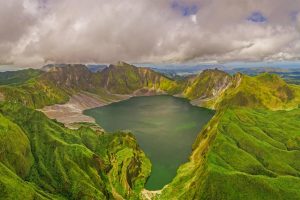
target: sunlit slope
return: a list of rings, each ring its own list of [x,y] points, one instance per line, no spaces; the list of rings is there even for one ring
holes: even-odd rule
[[[227,90],[222,98],[222,101],[216,106],[222,108],[228,106],[244,106],[257,108],[258,107],[262,107],[274,110],[283,109],[288,109],[297,108],[300,101],[299,86],[288,85],[286,82],[276,75],[264,73],[259,75],[255,77],[250,77],[242,74],[240,83],[235,83],[237,84],[236,88],[231,88]]]
[[[204,99],[198,104],[203,106],[213,108],[219,110],[229,107],[236,107],[234,106],[242,107],[261,108],[275,110],[288,109],[292,109],[297,108],[300,101],[300,87],[296,85],[292,85],[288,84],[277,75],[265,73],[253,77],[245,75],[238,73],[231,77],[230,82],[226,87],[226,89],[221,92],[214,98]],[[214,75],[209,77],[213,79]]]
[[[129,64],[122,62],[110,66],[94,76],[94,82],[112,93],[123,94],[131,94],[136,91],[145,88],[154,90],[164,92],[171,94],[179,93],[183,89],[183,85],[148,68],[139,68]]]
[[[6,85],[0,86],[0,95],[1,99],[10,102],[16,103],[21,103],[27,107],[36,108],[41,108],[47,105],[52,105],[58,103],[64,103],[68,101],[69,97],[68,93],[60,88],[56,86],[51,82],[40,78],[33,78],[19,85]]]
[[[154,94],[158,93],[177,94],[182,92],[185,86],[185,81],[181,81],[179,82],[168,78],[148,68],[139,68],[123,62],[120,62],[115,65],[111,65],[100,72],[93,73],[84,65],[79,64],[59,66],[54,66],[50,68],[45,72],[28,71],[24,71],[24,77],[21,76],[20,72],[10,72],[9,75],[12,79],[4,79],[8,72],[0,73],[0,84],[3,77],[3,81],[15,81],[14,84],[0,85],[0,100],[4,101],[21,103],[27,107],[36,108],[41,108],[48,105],[59,104],[67,102],[72,95],[79,92],[87,92],[95,94],[104,99],[114,99],[116,98],[115,94],[138,95],[143,95],[149,93]],[[30,73],[34,75],[29,76]]]
[[[0,75],[0,85],[14,85],[21,84],[27,81],[28,80],[38,76],[43,73],[42,72],[42,71],[35,69],[23,69],[25,70],[13,71],[1,72]]]
[[[0,147],[1,151],[0,162],[0,187],[1,199],[55,199],[59,198],[66,199],[110,199],[120,197],[127,199],[137,199],[141,190],[144,186],[146,179],[149,175],[151,166],[150,162],[139,148],[135,140],[132,135],[120,133],[116,134],[107,134],[87,128],[82,128],[78,130],[65,129],[62,125],[47,118],[41,113],[24,107],[17,104],[4,104],[0,106]]]
[[[178,175],[174,180],[163,192],[160,199],[260,199],[299,199],[300,197],[300,131],[300,109],[296,109],[291,111],[272,111],[243,108],[232,108],[223,111],[216,115],[198,137],[194,145],[193,153],[189,162],[181,167],[178,171]]]
[[[230,75],[225,72],[221,71],[217,69],[211,70],[213,69],[207,69],[209,70],[205,70],[198,75],[194,78],[190,79],[188,84],[183,93],[185,97],[192,100],[197,99],[211,99],[218,96],[231,84],[232,78]]]

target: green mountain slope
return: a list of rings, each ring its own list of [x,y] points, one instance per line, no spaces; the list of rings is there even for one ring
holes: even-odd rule
[[[213,98],[219,96],[222,92],[222,91],[226,90],[229,85],[231,82],[231,76],[228,74],[222,71],[216,69],[214,70],[209,69],[204,71],[194,78],[190,80],[188,85],[183,92],[185,97],[192,100],[200,98],[201,99],[208,99]]]
[[[111,65],[100,72],[93,73],[84,65],[79,64],[59,65],[54,65],[50,67],[44,72],[39,72],[39,74],[30,78],[25,72],[25,77],[17,84],[0,86],[0,100],[4,100],[10,102],[16,102],[21,103],[28,107],[35,108],[41,108],[45,106],[64,103],[68,101],[71,95],[80,92],[88,92],[96,94],[105,99],[114,99],[114,94],[140,95],[160,93],[177,94],[182,92],[185,86],[186,81],[176,81],[168,78],[148,68],[139,68],[120,61],[117,65]],[[0,83],[1,81],[1,77],[6,77],[6,72],[4,73],[0,73]],[[17,77],[21,78],[21,74],[16,72],[15,71]]]
[[[264,73],[254,77],[243,75],[238,74],[236,78],[236,82],[220,97],[215,107],[220,109],[225,107],[232,106],[243,106],[255,108],[265,108],[273,110],[284,109],[288,109],[297,108],[300,101],[300,90],[299,86],[289,85],[285,82],[277,75]]]
[[[288,84],[277,75],[265,73],[252,77],[238,73],[231,77],[224,72],[220,72],[208,70],[201,73],[194,81],[191,86],[187,87],[184,93],[187,98],[191,99],[194,104],[214,109],[220,110],[229,107],[234,107],[238,106],[241,107],[262,108],[274,110],[287,109],[292,109],[297,108],[300,101],[300,87],[295,85]],[[198,96],[193,95],[195,94],[199,94]]]
[[[26,70],[13,71],[1,72],[0,75],[0,85],[1,85],[20,84],[25,82],[30,79],[38,76],[43,73],[41,72],[43,71],[32,69],[24,69]]]
[[[146,180],[149,175],[151,166],[150,162],[139,148],[135,140],[131,134],[107,134],[100,132],[96,132],[88,128],[82,128],[78,130],[72,130],[65,128],[60,124],[49,119],[41,113],[24,107],[18,104],[11,104],[5,103],[0,106],[1,119],[0,124],[1,131],[0,138],[1,149],[0,164],[0,188],[1,198],[6,199],[25,199],[57,199],[108,199],[121,197],[128,199],[134,199],[138,198]],[[17,193],[11,191],[18,191]]]
[[[24,84],[16,85],[8,85],[0,86],[0,93],[1,99],[8,102],[21,103],[26,106],[32,108],[41,108],[47,105],[51,105],[59,103],[64,103],[68,101],[69,97],[68,93],[60,88],[56,86],[51,82],[44,79],[44,80],[39,77],[28,80]]]
[[[194,149],[189,162],[178,169],[178,175],[168,187],[164,189],[159,199],[255,199],[300,199],[300,162],[298,158],[300,157],[300,135],[299,131],[300,109],[289,111],[278,111],[256,110],[245,108],[232,108],[221,112],[215,116],[198,137],[194,145]]]
[[[97,87],[96,85],[93,85],[92,78],[93,73],[89,71],[89,70],[85,65],[77,64],[70,64],[62,66],[57,66],[55,65],[48,69],[46,73],[42,74],[41,78],[39,79],[43,80],[47,80],[56,86],[64,89],[68,91],[69,90],[79,91],[82,90],[86,91],[92,88]]]
[[[122,62],[120,62],[115,65],[111,65],[103,70],[99,73],[94,76],[95,84],[99,83],[101,87],[107,90],[112,93],[123,94],[131,94],[136,91],[141,89],[146,88],[158,91],[163,91],[172,94],[178,93],[182,90],[182,86],[177,82],[162,75],[148,68],[139,68],[129,64]]]

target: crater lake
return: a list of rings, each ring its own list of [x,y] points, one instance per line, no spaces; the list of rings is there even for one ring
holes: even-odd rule
[[[188,160],[192,149],[192,145],[202,128],[214,115],[214,111],[204,108],[191,105],[188,100],[181,98],[166,95],[152,96],[133,97],[127,100],[114,103],[101,107],[91,109],[84,111],[84,114],[93,117],[96,121],[105,131],[114,132],[121,130],[131,131],[137,139],[139,145],[152,162],[152,169],[151,174],[146,184],[146,189],[151,190],[160,190],[164,186],[172,181],[179,166]]]

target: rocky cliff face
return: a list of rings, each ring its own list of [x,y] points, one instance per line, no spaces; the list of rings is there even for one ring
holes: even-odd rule
[[[111,65],[107,68],[101,71],[96,79],[100,82],[100,86],[104,88],[112,93],[123,94],[131,94],[136,91],[141,89],[146,88],[159,91],[164,91],[170,93],[175,93],[180,91],[180,86],[177,82],[162,75],[148,68],[138,68],[132,65],[126,63],[120,62],[115,65]]]
[[[119,63],[110,65],[99,72],[93,73],[84,65],[76,65],[52,66],[47,68],[47,72],[42,75],[42,79],[48,80],[58,86],[68,89],[72,89],[78,91],[82,90],[85,91],[90,91],[96,94],[98,90],[104,90],[114,94],[131,94],[140,89],[146,88],[159,91],[159,90],[171,93],[180,92],[180,86],[177,82],[166,77],[148,68],[139,68],[129,64],[122,62],[117,62]]]
[[[189,80],[189,85],[185,88],[184,93],[185,96],[192,100],[199,99],[210,99],[218,96],[231,84],[232,78],[230,75],[224,72],[217,69],[211,70],[212,69],[207,69],[202,72],[197,76],[196,77]]]
[[[47,72],[42,75],[40,79],[44,79],[48,80],[57,86],[62,87],[68,89],[66,90],[73,89],[78,91],[81,90],[87,90],[93,87],[92,82],[92,74],[85,65],[77,64],[72,64],[74,65],[57,66],[53,66],[47,70]]]
[[[254,77],[239,74],[235,75],[235,79],[230,87],[220,96],[215,105],[216,109],[222,109],[226,107],[232,107],[237,106],[242,107],[261,108],[265,108],[273,110],[290,109],[297,108],[300,101],[299,96],[300,92],[299,87],[287,84],[286,82],[282,80],[279,76],[265,73]]]

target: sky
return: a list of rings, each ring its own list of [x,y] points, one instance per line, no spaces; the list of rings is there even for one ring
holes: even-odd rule
[[[248,63],[280,62],[300,61],[300,0],[83,0],[0,0],[0,65],[39,66],[49,63],[113,63],[120,60],[132,63],[225,63],[238,62]]]

